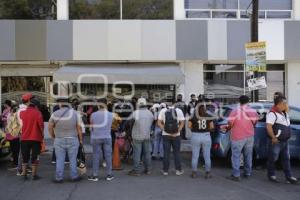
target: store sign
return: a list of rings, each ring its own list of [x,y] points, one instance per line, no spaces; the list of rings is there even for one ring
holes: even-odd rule
[[[266,80],[264,76],[260,77],[247,80],[247,83],[249,91],[257,90],[265,88],[267,88]]]
[[[245,47],[246,49],[246,69],[249,73],[249,71],[256,72],[266,72],[266,42],[256,42],[252,43],[246,43]]]

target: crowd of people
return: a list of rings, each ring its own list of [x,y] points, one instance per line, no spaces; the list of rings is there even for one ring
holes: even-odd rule
[[[172,151],[174,156],[176,175],[185,174],[181,162],[181,140],[187,140],[187,129],[191,131],[192,158],[191,163],[192,172],[191,177],[195,178],[199,176],[198,167],[200,152],[203,153],[205,164],[205,179],[212,178],[211,167],[211,149],[212,143],[211,134],[216,130],[214,114],[218,112],[218,106],[211,100],[207,100],[200,94],[198,98],[192,93],[190,104],[185,104],[181,95],[177,95],[177,101],[170,105],[163,103],[149,104],[145,98],[133,99],[131,106],[120,102],[113,104],[105,99],[94,100],[89,106],[82,107],[79,101],[66,98],[57,98],[57,103],[49,119],[48,131],[54,141],[53,160],[56,165],[54,183],[60,183],[64,182],[64,170],[66,159],[69,163],[71,180],[75,182],[80,181],[82,177],[78,170],[78,159],[84,145],[83,141],[85,132],[90,132],[90,142],[92,146],[92,168],[87,180],[94,181],[99,181],[99,167],[102,163],[106,169],[106,180],[110,181],[114,179],[112,162],[116,145],[124,146],[124,137],[128,140],[132,151],[133,167],[127,174],[131,176],[151,175],[152,169],[152,160],[162,160],[162,175],[169,176],[170,156]],[[1,117],[1,126],[11,147],[13,164],[17,171],[17,174],[27,180],[30,172],[32,181],[40,179],[38,173],[39,157],[44,137],[44,118],[37,100],[31,93],[26,93],[22,97],[20,106],[8,100],[4,102],[4,107]],[[257,112],[249,106],[249,97],[242,95],[239,99],[239,104],[228,116],[229,124],[226,131],[230,131],[232,173],[227,178],[233,181],[239,181],[243,178],[249,178],[252,173],[253,151],[255,127],[259,119]],[[290,123],[286,98],[280,93],[274,93],[274,105],[266,117],[267,132],[269,137],[268,146],[268,179],[273,182],[278,182],[275,172],[275,164],[280,154],[286,179],[289,183],[297,184],[298,180],[292,175],[290,163],[288,140],[290,136]],[[241,176],[240,165],[242,153],[244,160],[244,171]],[[128,154],[124,155],[130,158],[131,154],[128,149]]]

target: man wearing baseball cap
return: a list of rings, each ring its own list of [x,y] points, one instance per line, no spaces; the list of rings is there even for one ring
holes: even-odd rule
[[[147,102],[145,98],[139,98],[137,102],[137,110],[133,112],[131,116],[134,121],[134,124],[132,129],[133,147],[133,151],[134,169],[129,172],[128,174],[132,176],[140,176],[142,172],[143,173],[147,175],[151,174],[151,166],[150,137],[151,128],[154,121],[154,117],[152,113],[147,108]],[[143,172],[140,163],[142,154],[143,154],[144,168]]]

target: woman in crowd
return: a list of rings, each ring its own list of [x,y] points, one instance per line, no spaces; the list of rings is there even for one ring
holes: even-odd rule
[[[17,168],[18,164],[18,160],[20,151],[20,140],[21,126],[18,119],[17,112],[18,108],[15,104],[15,106],[13,106],[10,113],[7,118],[6,135],[6,139],[10,142],[10,146],[12,154],[13,164],[13,169]]]
[[[3,111],[1,115],[1,122],[3,130],[5,130],[6,126],[7,126],[7,122],[8,116],[11,112],[12,102],[9,100],[5,100],[3,107],[4,107]]]
[[[211,178],[211,161],[210,154],[212,142],[210,133],[213,128],[214,130],[214,125],[210,115],[207,114],[205,106],[203,103],[198,103],[198,104],[195,109],[194,115],[190,118],[189,123],[189,128],[191,129],[192,133],[191,141],[192,147],[192,173],[191,178],[197,178],[198,164],[200,149],[202,148],[204,158],[205,162],[205,178]]]
[[[54,182],[57,183],[62,183],[64,178],[64,165],[66,153],[67,152],[69,157],[70,163],[70,172],[71,180],[74,182],[81,180],[81,178],[78,174],[77,167],[77,157],[79,146],[83,142],[82,135],[82,126],[81,128],[82,121],[80,115],[73,109],[66,105],[69,101],[69,100],[65,98],[61,98],[57,100],[60,109],[53,113],[49,121],[49,132],[50,136],[54,139],[54,145],[56,157],[56,176]]]

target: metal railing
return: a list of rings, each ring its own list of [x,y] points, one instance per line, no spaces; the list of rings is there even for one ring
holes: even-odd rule
[[[245,19],[250,18],[251,14],[250,12],[246,10],[234,9],[185,9],[185,15],[186,19]],[[293,15],[293,10],[259,10],[259,18],[262,19],[292,19]]]

